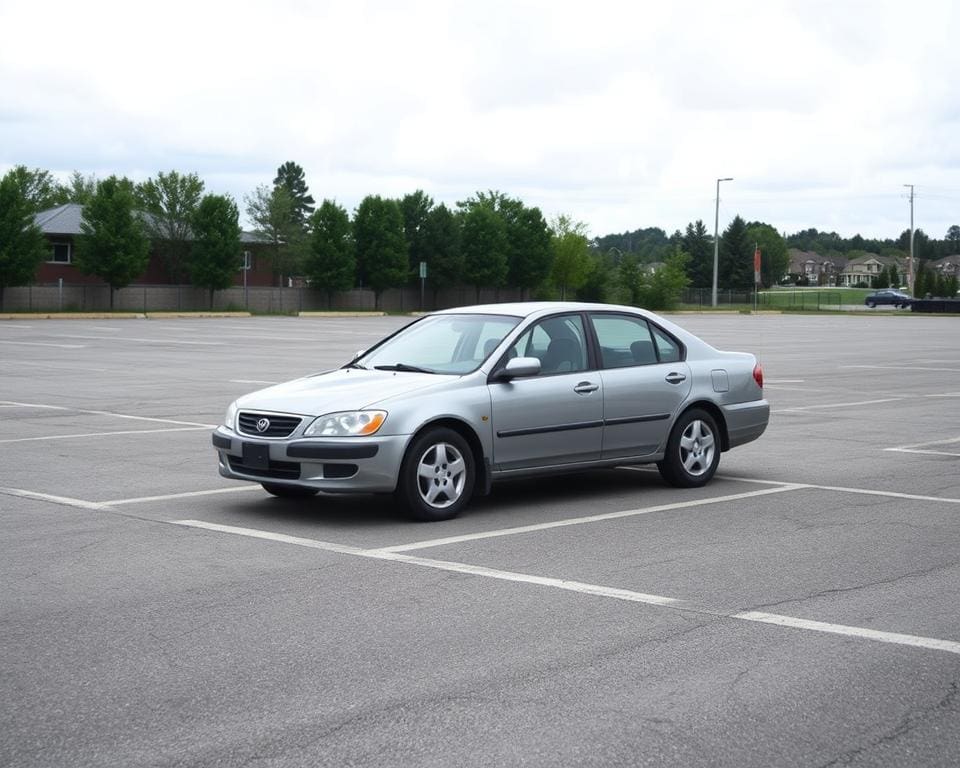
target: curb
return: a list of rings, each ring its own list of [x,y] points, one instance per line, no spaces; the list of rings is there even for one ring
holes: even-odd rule
[[[62,319],[70,320],[77,319],[86,319],[101,320],[120,319],[124,320],[133,319],[146,319],[147,315],[140,313],[75,313],[65,312],[63,313],[8,313],[0,314],[0,320],[15,320]]]
[[[386,316],[387,313],[382,311],[302,311],[298,313],[299,317],[380,317]]]
[[[167,311],[162,311],[160,312],[149,312],[144,316],[148,319],[165,319],[182,318],[186,319],[195,318],[235,318],[252,317],[252,313],[243,311],[224,311],[220,312],[214,311],[187,312]]]

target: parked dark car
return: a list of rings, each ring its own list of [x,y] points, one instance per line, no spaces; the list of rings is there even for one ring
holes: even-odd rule
[[[909,307],[912,300],[910,296],[902,291],[895,289],[882,289],[874,292],[865,297],[864,303],[868,307],[872,308],[879,305],[892,305],[896,307]]]

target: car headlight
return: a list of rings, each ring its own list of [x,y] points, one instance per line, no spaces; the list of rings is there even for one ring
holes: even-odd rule
[[[364,411],[341,412],[328,414],[319,417],[312,422],[304,432],[304,436],[341,437],[372,435],[377,432],[384,422],[387,416],[385,411],[370,410]]]
[[[235,425],[238,408],[236,401],[233,401],[228,407],[224,418],[223,425],[231,430],[235,430]]]

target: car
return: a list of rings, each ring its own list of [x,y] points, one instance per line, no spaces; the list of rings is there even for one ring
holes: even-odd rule
[[[753,354],[720,351],[665,318],[636,307],[572,302],[521,302],[464,307],[425,314],[341,366],[254,392],[229,404],[223,423],[212,434],[222,477],[261,483],[268,494],[296,499],[326,493],[393,493],[415,519],[433,521],[455,517],[475,494],[488,494],[492,484],[509,479],[624,465],[656,464],[663,478],[675,487],[703,487],[716,473],[721,453],[758,438],[768,426],[769,406],[763,395],[763,369]]]
[[[879,305],[892,305],[896,307],[909,307],[912,301],[911,297],[902,291],[897,289],[881,289],[873,292],[865,297],[864,302],[866,306],[872,308]]]

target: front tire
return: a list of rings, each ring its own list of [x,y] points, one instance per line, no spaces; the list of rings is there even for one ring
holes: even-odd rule
[[[676,487],[691,488],[704,486],[713,478],[719,463],[721,450],[720,435],[715,419],[705,410],[695,408],[683,413],[674,426],[667,444],[666,454],[663,460],[657,464],[660,473],[667,482]]]
[[[300,486],[291,486],[279,484],[267,483],[261,483],[261,485],[266,492],[272,495],[280,498],[295,499],[305,499],[315,496],[319,491],[308,487]]]
[[[453,518],[466,506],[472,495],[476,477],[474,456],[466,440],[457,432],[450,428],[431,428],[415,439],[408,449],[401,467],[397,491],[398,498],[407,508],[413,519],[424,521],[439,521]]]

